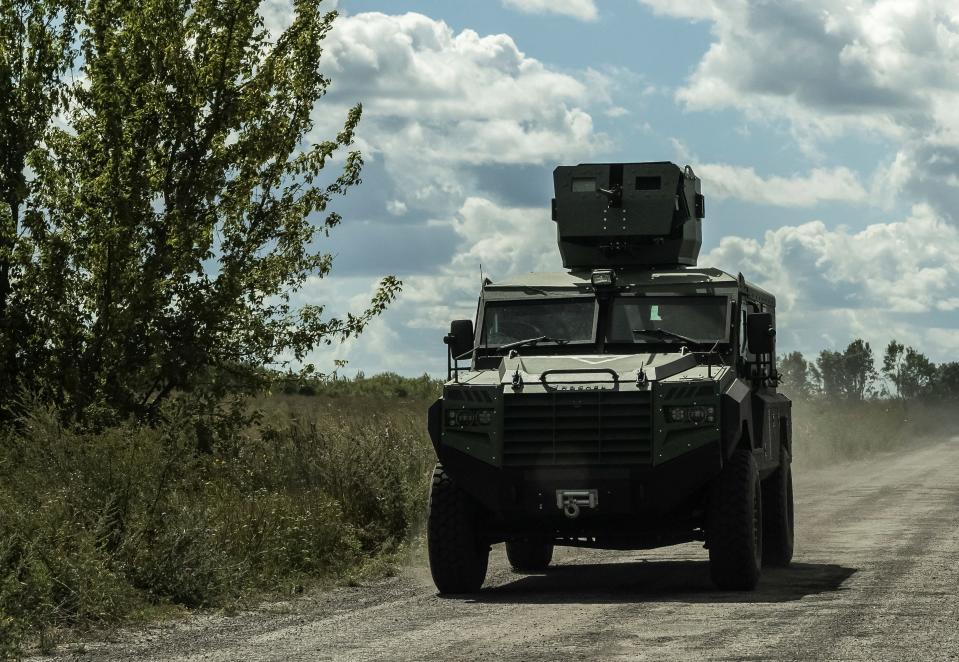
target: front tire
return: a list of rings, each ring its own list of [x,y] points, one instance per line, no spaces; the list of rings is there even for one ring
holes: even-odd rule
[[[794,544],[794,515],[791,461],[787,451],[783,448],[780,467],[763,482],[763,564],[768,566],[785,567],[789,565],[792,559]]]
[[[549,565],[552,559],[554,548],[553,543],[524,540],[507,540],[506,545],[507,558],[513,569],[518,572],[539,572],[545,570]]]
[[[753,590],[758,582],[761,572],[763,554],[762,515],[762,492],[756,464],[751,452],[747,450],[737,450],[732,454],[713,486],[708,510],[707,535],[712,580],[721,590]]]
[[[427,543],[431,573],[434,582],[440,594],[455,594],[476,592],[481,588],[487,572],[490,547],[481,539],[478,530],[480,508],[477,503],[457,486],[453,480],[444,470],[441,464],[437,464],[433,474],[428,516]]]

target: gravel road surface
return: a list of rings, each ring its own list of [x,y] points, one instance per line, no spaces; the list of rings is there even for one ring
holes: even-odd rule
[[[200,661],[333,660],[918,660],[959,660],[959,442],[958,438],[875,459],[816,471],[796,471],[797,552],[792,568],[766,571],[755,593],[716,592],[710,585],[705,552],[698,543],[645,552],[559,551],[556,566],[543,575],[519,575],[509,571],[502,546],[494,548],[486,589],[471,597],[438,598],[424,566],[411,568],[400,577],[362,587],[343,588],[229,617],[220,615],[199,616],[184,622],[118,634],[114,641],[62,646],[56,659]]]

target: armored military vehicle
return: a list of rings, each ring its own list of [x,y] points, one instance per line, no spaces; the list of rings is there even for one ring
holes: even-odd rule
[[[787,565],[793,554],[791,402],[777,391],[774,296],[742,278],[697,265],[705,207],[700,181],[690,168],[664,162],[567,166],[555,169],[553,212],[565,272],[532,274],[502,282],[483,281],[476,320],[453,321],[448,337],[448,378],[441,398],[429,409],[429,432],[439,460],[433,475],[428,520],[428,552],[433,579],[441,594],[479,591],[485,580],[491,544],[505,541],[508,560],[518,572],[544,571],[550,563],[555,545],[635,550],[702,540],[708,550],[712,580],[722,590],[752,590],[764,565]]]

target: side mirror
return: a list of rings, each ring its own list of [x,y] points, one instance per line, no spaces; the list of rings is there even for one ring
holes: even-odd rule
[[[772,313],[754,313],[747,316],[746,323],[747,338],[749,351],[755,354],[770,354],[774,352],[776,331],[774,324]]]
[[[455,360],[472,351],[474,344],[474,335],[473,322],[470,320],[458,320],[451,322],[450,333],[444,337],[444,343],[448,345],[453,359]]]

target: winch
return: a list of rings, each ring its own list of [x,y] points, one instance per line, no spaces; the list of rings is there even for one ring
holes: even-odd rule
[[[598,506],[598,491],[594,489],[590,490],[557,490],[556,495],[557,507],[562,510],[567,518],[572,519],[578,518],[581,513],[582,508],[596,509]]]

